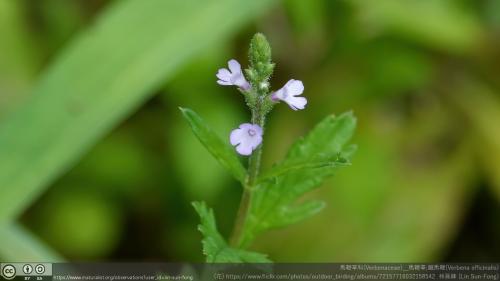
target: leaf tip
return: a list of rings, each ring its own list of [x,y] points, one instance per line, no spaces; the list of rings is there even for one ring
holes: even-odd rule
[[[348,110],[350,111],[347,111],[343,113],[339,116],[338,116],[339,118],[344,117],[346,117],[356,119],[355,115],[354,114],[353,110]]]
[[[318,202],[317,204],[317,208],[318,212],[324,209],[327,205],[328,204],[324,201],[316,201]]]
[[[192,201],[191,204],[200,217],[204,217],[203,216],[206,212],[206,206],[204,202],[196,201]]]

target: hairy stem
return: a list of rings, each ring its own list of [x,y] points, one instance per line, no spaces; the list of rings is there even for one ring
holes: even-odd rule
[[[230,242],[233,247],[242,247],[242,236],[245,223],[247,219],[251,203],[253,188],[259,174],[262,150],[262,143],[252,154],[249,159],[248,170],[247,176],[243,190],[243,192],[234,227]],[[252,123],[257,124],[264,130],[265,117],[261,110],[261,103],[258,101],[256,108],[252,112]]]
[[[259,173],[260,167],[261,158],[263,141],[258,148],[253,152],[249,159],[248,174],[246,181],[246,185],[250,187],[254,185],[255,181],[257,178]],[[252,124],[258,124],[264,131],[264,117],[261,111],[261,103],[258,103],[258,105],[252,114]]]

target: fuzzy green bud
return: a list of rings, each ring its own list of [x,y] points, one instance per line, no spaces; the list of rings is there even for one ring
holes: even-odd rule
[[[250,44],[249,55],[250,64],[250,68],[245,71],[254,89],[256,89],[260,95],[267,94],[268,87],[262,85],[268,85],[268,81],[272,74],[274,69],[274,64],[271,60],[271,48],[265,36],[260,33],[256,33],[253,37]]]
[[[271,62],[271,48],[265,36],[260,33],[256,33],[251,40],[250,45],[249,53],[251,65],[254,67],[260,63],[266,64]]]

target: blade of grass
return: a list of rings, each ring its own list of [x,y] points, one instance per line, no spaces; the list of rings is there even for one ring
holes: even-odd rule
[[[1,243],[0,250],[0,259],[13,262],[60,262],[64,260],[64,259],[52,250],[22,226],[16,223],[9,223],[0,226],[0,239]]]
[[[26,22],[27,17],[25,15],[27,3],[23,3],[20,1],[0,1],[0,38],[3,38],[0,42],[0,83],[1,87],[0,100],[0,119],[1,121],[8,111],[13,109],[17,103],[21,101],[26,94],[36,75],[36,71],[39,67],[41,61],[40,56],[40,48],[35,48],[34,38],[31,34]]]
[[[183,64],[212,44],[222,39],[260,13],[274,1],[270,0],[170,1],[159,0],[137,1],[116,1],[97,21],[94,25],[75,40],[44,73],[26,102],[0,125],[0,222],[8,220],[17,215],[37,197],[50,183],[67,170],[97,141],[139,106]]]

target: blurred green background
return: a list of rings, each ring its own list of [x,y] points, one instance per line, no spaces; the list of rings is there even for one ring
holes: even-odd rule
[[[273,48],[273,56],[277,66],[271,84],[275,90],[291,78],[303,80],[309,104],[305,111],[293,112],[282,104],[270,116],[265,139],[264,162],[267,167],[280,160],[296,137],[303,135],[327,114],[353,110],[359,121],[354,141],[359,147],[352,166],[341,171],[310,197],[323,198],[329,206],[317,216],[286,229],[273,231],[259,238],[252,249],[269,254],[271,259],[281,262],[370,262],[499,261],[500,253],[500,0],[337,0],[234,1],[136,0],[116,1],[94,0],[0,0],[0,260],[164,261],[202,261],[198,220],[189,202],[202,199],[215,209],[221,233],[229,234],[239,200],[240,188],[195,139],[176,107],[195,108],[222,137],[250,117],[237,90],[216,85],[215,72],[233,57],[246,66],[246,53],[251,36],[257,31],[265,33]]]

